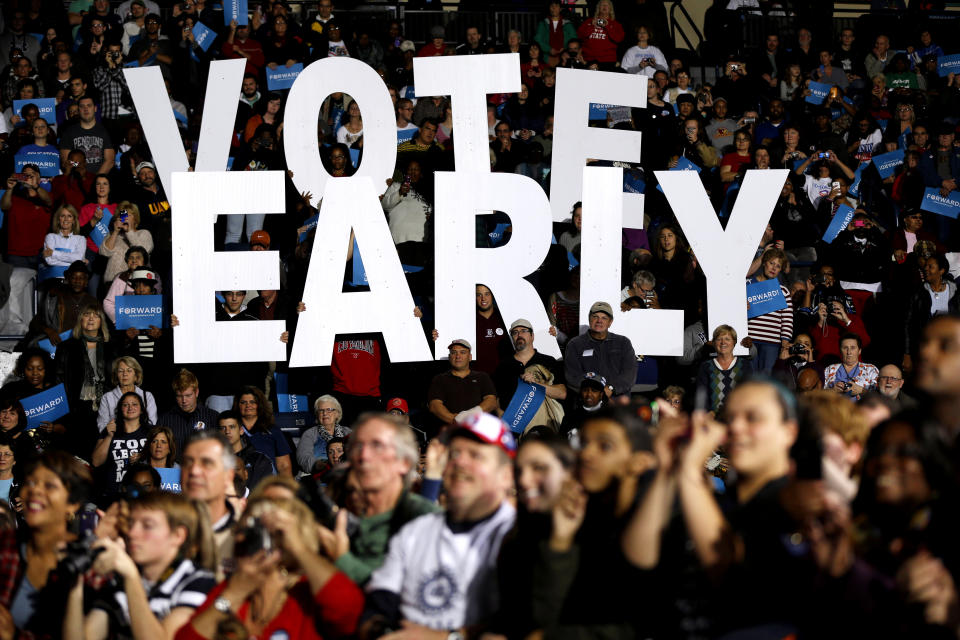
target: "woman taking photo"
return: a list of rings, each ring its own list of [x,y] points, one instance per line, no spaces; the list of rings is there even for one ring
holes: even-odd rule
[[[87,460],[97,439],[96,418],[105,389],[106,382],[114,360],[114,345],[110,342],[106,319],[99,307],[91,305],[81,311],[72,336],[57,346],[55,359],[57,371],[57,379],[64,384],[68,404],[70,411],[66,442],[68,450]]]
[[[249,528],[237,531],[234,552],[236,569],[230,578],[215,587],[190,621],[176,635],[177,640],[211,640],[217,637],[220,625],[232,617],[239,619],[249,637],[298,639],[319,638],[318,629],[323,629],[325,637],[346,637],[354,634],[363,608],[364,598],[362,591],[327,560],[317,554],[319,543],[316,524],[310,509],[299,500],[259,498],[249,501],[239,521],[242,526],[257,519],[277,543],[277,549],[263,550],[251,540]]]
[[[126,264],[126,252],[132,247],[142,247],[148,255],[153,251],[154,245],[153,238],[149,230],[137,230],[141,220],[139,209],[136,205],[128,201],[122,201],[117,207],[117,211],[110,224],[111,232],[104,241],[99,252],[108,259],[104,277],[105,282],[110,283],[130,265]]]
[[[255,449],[261,452],[271,460],[280,475],[292,477],[291,451],[285,437],[280,429],[275,426],[272,409],[263,391],[255,387],[246,386],[234,398],[233,411],[239,412],[243,422],[242,426],[249,434],[249,438]]]
[[[55,637],[61,633],[61,617],[50,613],[64,610],[66,602],[38,602],[38,594],[47,584],[50,573],[56,568],[61,556],[61,546],[77,539],[81,521],[77,514],[87,501],[93,487],[93,480],[87,467],[68,453],[61,451],[53,451],[26,465],[20,498],[25,507],[23,517],[26,527],[22,532],[22,542],[19,546],[18,565],[6,568],[17,577],[9,610],[15,625],[20,632],[32,632],[38,637],[48,636]]]
[[[52,218],[51,232],[45,236],[42,255],[46,265],[52,267],[68,267],[75,261],[84,261],[86,249],[85,243],[86,239],[79,234],[78,213],[72,205],[65,204],[58,209]]]
[[[108,488],[105,493],[119,486],[127,466],[145,447],[151,429],[142,399],[136,392],[127,392],[122,395],[117,406],[115,418],[107,424],[93,452],[91,461],[94,467],[102,467],[106,464],[105,475]],[[113,465],[109,464],[109,457],[113,459]]]
[[[98,428],[102,433],[107,423],[114,419],[117,405],[121,396],[126,393],[134,392],[143,399],[150,424],[155,424],[157,419],[157,409],[155,400],[152,393],[141,388],[143,381],[143,369],[135,358],[128,356],[121,356],[114,361],[112,369],[112,381],[116,386],[104,395],[99,409],[97,422]]]
[[[322,395],[314,402],[314,411],[317,424],[304,432],[297,446],[297,459],[301,470],[310,473],[316,460],[328,460],[327,445],[333,438],[346,438],[352,433],[351,429],[340,424],[342,416],[342,406],[336,398],[330,395]]]
[[[637,44],[627,50],[621,61],[620,67],[628,73],[641,74],[652,77],[657,70],[667,70],[667,63],[662,51],[651,43],[649,30],[644,26],[639,26],[636,30]],[[689,84],[689,74],[687,80]]]
[[[700,364],[696,380],[696,387],[705,389],[707,396],[706,409],[718,416],[723,408],[723,401],[737,385],[753,372],[753,365],[749,359],[732,355],[734,348],[737,344],[737,333],[730,325],[720,325],[713,332],[712,340],[717,356],[705,361]]]
[[[81,207],[79,214],[80,233],[86,237],[86,258],[94,274],[91,278],[90,290],[96,291],[101,277],[105,270],[107,262],[105,258],[100,257],[100,248],[89,236],[98,223],[103,219],[105,212],[113,216],[117,208],[117,204],[113,201],[111,180],[107,175],[97,175],[94,180],[90,194],[87,199],[87,203]]]
[[[93,573],[100,577],[118,576],[122,587],[106,586],[98,590],[96,601],[84,617],[84,581],[80,579],[71,591],[63,623],[63,639],[68,640],[104,640],[123,636],[137,640],[171,640],[180,628],[185,625],[216,583],[212,570],[215,566],[215,549],[209,516],[205,505],[174,493],[151,492],[137,498],[130,505],[129,527],[124,540],[103,538],[94,543],[94,548],[101,549],[92,566]]]
[[[583,21],[576,34],[582,43],[582,55],[588,64],[596,63],[600,70],[612,71],[616,67],[617,59],[617,48],[624,39],[625,35],[622,25],[616,21],[613,3],[609,0],[598,0],[593,18]]]

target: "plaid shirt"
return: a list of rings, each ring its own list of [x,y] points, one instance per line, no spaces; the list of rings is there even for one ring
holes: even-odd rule
[[[93,71],[94,84],[101,93],[101,117],[108,120],[117,118],[119,109],[121,105],[123,93],[127,90],[127,84],[121,68],[112,69],[102,66],[98,66]]]

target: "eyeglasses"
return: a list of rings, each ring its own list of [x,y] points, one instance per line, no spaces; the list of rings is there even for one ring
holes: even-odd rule
[[[14,453],[10,451],[0,451],[0,458],[10,458],[14,457]]]
[[[333,413],[337,411],[335,408],[321,408],[317,410],[317,413],[325,414],[328,413]]]
[[[895,382],[902,381],[903,378],[891,376],[878,376],[878,382],[882,383],[888,381]]]
[[[510,334],[511,336],[515,336],[526,333],[528,334],[532,332],[527,328],[521,328],[523,327],[512,330],[511,330]]]

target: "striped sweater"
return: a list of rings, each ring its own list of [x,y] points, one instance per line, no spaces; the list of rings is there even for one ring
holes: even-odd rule
[[[793,306],[789,292],[781,283],[780,288],[788,306],[780,310],[767,313],[748,320],[748,336],[755,341],[780,344],[782,340],[789,341],[793,339]],[[747,283],[754,283],[756,279],[750,279]]]

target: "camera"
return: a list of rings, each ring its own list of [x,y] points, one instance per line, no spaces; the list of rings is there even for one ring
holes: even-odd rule
[[[108,53],[108,54],[111,59],[115,61],[120,60],[122,56],[122,53],[118,51],[112,51]]]
[[[799,344],[795,344],[789,347],[789,355],[802,355],[806,354],[807,350],[806,345],[801,343]]]
[[[743,120],[744,124],[753,124],[757,121],[755,117],[744,117]]]
[[[741,68],[741,65],[737,64],[731,64],[730,66],[730,70],[739,72]]]
[[[251,516],[246,519],[241,527],[235,532],[234,557],[250,557],[261,551],[269,552],[277,548],[272,536],[262,523],[260,518]]]
[[[600,27],[602,28],[606,27],[608,23],[606,19],[602,18],[596,18],[595,20],[595,24]]]
[[[826,277],[822,274],[818,274],[811,279],[812,284],[816,286],[822,286],[826,284]]]
[[[830,153],[826,152],[820,152],[816,155],[818,159],[828,159]]]

